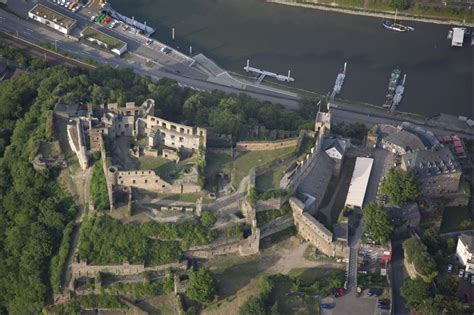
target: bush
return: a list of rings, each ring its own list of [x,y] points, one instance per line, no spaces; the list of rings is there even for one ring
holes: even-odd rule
[[[392,168],[389,172],[387,176],[382,182],[380,187],[382,194],[387,195],[392,203],[398,205],[414,200],[420,195],[417,179],[413,173],[409,171],[408,172],[398,169]]]
[[[262,211],[256,213],[257,225],[261,226],[277,218],[285,215],[291,213],[291,208],[289,205],[289,203],[285,203],[280,209],[273,209]]]
[[[187,290],[187,294],[189,297],[202,303],[208,303],[213,301],[217,292],[217,282],[213,273],[209,269],[202,267],[197,272],[193,272],[190,274],[189,285]]]
[[[62,238],[58,253],[51,261],[50,272],[51,276],[51,286],[54,293],[59,293],[61,289],[61,284],[62,280],[65,270],[66,264],[71,242],[71,235],[74,229],[74,222],[68,223],[63,231],[63,238]]]
[[[215,214],[209,211],[204,211],[200,219],[201,223],[204,227],[210,228],[211,227],[217,222],[217,218]]]

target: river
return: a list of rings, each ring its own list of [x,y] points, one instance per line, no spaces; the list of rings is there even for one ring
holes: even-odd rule
[[[189,46],[193,46],[193,54],[201,52],[228,70],[241,73],[248,58],[251,62],[251,66],[283,74],[290,69],[295,81],[293,86],[324,94],[331,90],[337,74],[344,62],[348,62],[347,76],[340,97],[379,105],[384,102],[390,73],[397,66],[407,75],[405,94],[399,110],[433,116],[440,112],[473,117],[473,56],[471,47],[452,48],[446,37],[450,26],[407,21],[416,31],[408,33],[396,33],[382,29],[380,18],[367,17],[266,3],[260,0],[111,0],[113,7],[123,14],[145,21],[157,30],[154,37],[184,52],[189,53]],[[176,40],[171,39],[171,27],[175,28]]]

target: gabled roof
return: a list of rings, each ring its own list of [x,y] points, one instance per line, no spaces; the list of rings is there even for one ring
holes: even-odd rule
[[[403,156],[403,159],[407,168],[414,171],[417,176],[421,178],[426,177],[444,174],[460,172],[460,170],[454,157],[449,148],[445,147],[436,150],[424,150],[413,152],[409,152]]]
[[[342,138],[338,137],[327,137],[323,139],[322,145],[322,149],[325,151],[330,150],[328,149],[334,148],[342,155],[344,155],[347,145],[346,141]]]

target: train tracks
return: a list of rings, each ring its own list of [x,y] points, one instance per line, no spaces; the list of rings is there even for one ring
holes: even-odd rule
[[[16,37],[4,32],[0,32],[0,40],[3,44],[7,46],[14,47],[29,56],[37,58],[46,62],[49,64],[56,65],[62,64],[63,65],[70,68],[80,68],[86,70],[93,70],[97,67],[88,64],[81,61],[70,58],[54,52],[22,39]]]

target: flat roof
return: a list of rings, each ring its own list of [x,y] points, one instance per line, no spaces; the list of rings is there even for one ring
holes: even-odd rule
[[[346,206],[357,207],[362,208],[369,179],[373,163],[373,158],[357,157],[348,193],[346,199],[345,204]]]
[[[463,28],[453,28],[452,44],[454,45],[457,44],[462,44],[464,40],[464,35],[465,29]]]
[[[68,17],[43,5],[39,4],[36,5],[36,6],[32,8],[29,12],[33,14],[41,17],[61,26],[65,27],[68,29],[76,23],[76,20]]]
[[[84,38],[92,38],[100,41],[108,45],[110,49],[120,49],[125,46],[127,44],[123,41],[107,34],[99,30],[92,27],[88,27],[83,31],[81,33]]]

